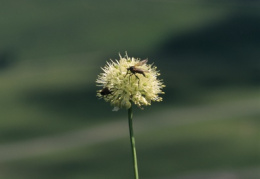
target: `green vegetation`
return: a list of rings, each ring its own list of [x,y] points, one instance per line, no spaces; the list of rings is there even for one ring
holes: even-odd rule
[[[132,167],[127,125],[127,111],[111,112],[112,107],[96,98],[95,80],[106,60],[117,58],[119,52],[123,55],[126,50],[129,56],[148,58],[150,63],[155,62],[161,72],[166,85],[166,92],[163,103],[153,105],[142,110],[135,108],[134,125],[136,132],[137,153],[139,161],[140,178],[149,179],[170,178],[198,172],[205,173],[224,171],[230,171],[244,179],[259,179],[259,172],[255,171],[260,165],[259,120],[260,49],[260,23],[259,2],[234,1],[228,2],[196,0],[191,2],[162,0],[120,1],[116,0],[58,1],[27,0],[22,2],[16,0],[1,2],[0,37],[0,104],[1,108],[0,119],[0,177],[7,179],[36,179],[47,178],[51,179],[66,178],[80,179],[87,178],[95,179],[108,178],[132,178]],[[79,131],[92,131],[96,128],[104,132],[90,138],[84,135],[74,139],[68,139],[68,143],[50,143],[51,139]],[[38,139],[46,139],[46,143],[26,151]],[[56,144],[65,148],[52,149]],[[88,139],[80,145],[76,141],[84,141],[84,137]],[[118,135],[112,136],[111,131],[118,132]],[[17,155],[17,158],[11,158],[12,153]],[[112,130],[105,126],[116,126]],[[6,153],[5,146],[11,150]],[[41,149],[47,153],[36,152]]]
[[[259,154],[259,139],[260,135],[259,130],[260,125],[259,120],[259,113],[254,115],[238,118],[228,119],[224,118],[211,121],[203,121],[176,126],[172,125],[154,130],[141,133],[137,135],[138,150],[140,167],[140,177],[145,178],[156,178],[174,176],[191,171],[215,171],[226,169],[237,170],[252,169],[259,164],[260,155]],[[131,161],[127,159],[131,158],[129,144],[126,136],[115,141],[110,141],[90,147],[82,147],[79,149],[58,153],[51,155],[13,162],[5,164],[5,168],[17,171],[10,175],[15,178],[24,174],[28,177],[41,179],[47,176],[52,179],[57,178],[128,178],[132,178]],[[9,178],[4,175],[5,178]]]

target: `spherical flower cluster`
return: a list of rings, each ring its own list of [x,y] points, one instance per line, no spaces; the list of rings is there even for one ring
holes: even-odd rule
[[[104,99],[106,101],[111,103],[115,111],[120,108],[124,108],[129,109],[133,103],[139,107],[144,106],[151,105],[151,101],[162,101],[162,98],[157,95],[163,94],[162,89],[164,86],[162,80],[158,80],[157,78],[160,74],[156,69],[157,67],[151,64],[146,64],[147,60],[141,60],[137,58],[131,58],[126,55],[123,58],[120,54],[120,59],[115,61],[107,62],[106,67],[102,68],[103,72],[98,77],[96,81],[97,85],[102,87],[102,89],[97,91],[97,96]]]

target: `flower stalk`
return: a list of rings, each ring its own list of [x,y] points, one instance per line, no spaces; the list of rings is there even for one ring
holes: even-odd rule
[[[120,109],[124,108],[128,110],[128,118],[130,138],[131,147],[135,179],[139,179],[135,141],[133,127],[133,113],[132,106],[135,105],[141,109],[143,109],[142,105],[143,106],[149,106],[153,102],[158,102],[162,101],[162,97],[158,96],[165,93],[161,90],[166,86],[163,84],[163,80],[157,79],[160,74],[156,67],[152,64],[147,64],[148,59],[142,60],[138,58],[130,57],[126,54],[123,58],[120,54],[120,59],[118,60],[107,62],[107,64],[102,68],[103,72],[99,74],[96,81],[97,85],[101,87],[101,89],[97,91],[97,96],[103,99],[108,102],[114,107],[113,111],[116,111]]]
[[[133,128],[133,114],[132,105],[128,110],[128,118],[129,128],[130,140],[132,153],[133,161],[133,165],[134,169],[135,179],[139,179],[138,169],[137,158],[135,143],[134,133]]]

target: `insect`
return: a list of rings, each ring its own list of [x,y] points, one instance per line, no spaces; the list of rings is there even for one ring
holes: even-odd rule
[[[129,66],[131,67],[127,68],[127,72],[126,76],[129,72],[129,70],[132,74],[131,73],[129,77],[130,79],[130,76],[135,75],[135,77],[139,80],[138,82],[138,84],[140,80],[139,78],[136,74],[136,73],[141,74],[145,77],[147,76],[145,76],[145,72],[148,73],[149,71],[141,69],[142,68],[138,68],[138,66],[141,66],[147,63],[148,61],[148,59],[144,59],[146,60],[143,60],[139,62],[133,66]]]
[[[103,88],[100,92],[100,93],[103,97],[104,96],[108,95],[112,93],[112,91],[107,88],[109,87],[107,87]]]

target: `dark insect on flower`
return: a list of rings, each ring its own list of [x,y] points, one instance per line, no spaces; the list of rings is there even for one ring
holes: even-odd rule
[[[136,73],[141,74],[145,77],[146,77],[145,75],[145,71],[146,73],[150,72],[148,70],[144,70],[140,68],[138,68],[138,67],[143,65],[147,63],[148,61],[148,59],[144,59],[146,60],[143,60],[135,64],[134,66],[129,66],[131,67],[127,68],[127,72],[126,75],[129,74],[129,70],[131,73],[129,77],[130,79],[130,76],[135,75],[135,77],[139,80],[140,80],[138,76],[137,77]],[[138,82],[139,84],[139,81]]]
[[[103,97],[104,96],[108,95],[112,93],[113,92],[109,90],[108,87],[103,88],[100,92],[100,93]]]

